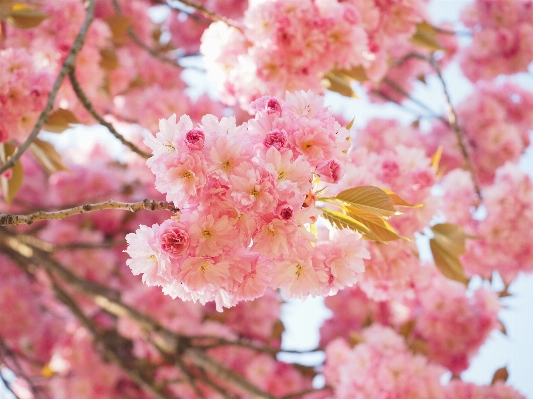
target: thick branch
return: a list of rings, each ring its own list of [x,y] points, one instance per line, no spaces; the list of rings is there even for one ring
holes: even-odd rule
[[[49,94],[47,102],[33,129],[25,142],[18,147],[15,152],[4,164],[0,166],[0,174],[13,167],[16,162],[27,149],[36,137],[47,120],[54,103],[55,99],[65,77],[75,65],[76,58],[83,45],[87,33],[90,25],[94,17],[95,0],[89,0],[85,20],[73,44]]]
[[[79,82],[76,77],[75,72],[75,68],[72,68],[69,73],[69,78],[74,91],[80,101],[84,107],[99,123],[107,128],[113,135],[116,138],[124,145],[142,157],[146,159],[150,157],[150,154],[140,149],[135,145],[127,140],[108,122],[96,111],[92,104],[83,91]]]
[[[93,204],[87,204],[72,208],[58,211],[50,211],[52,212],[40,211],[32,214],[26,215],[0,214],[0,226],[5,225],[31,224],[36,221],[47,220],[62,220],[72,216],[89,212],[113,209],[126,210],[132,212],[137,212],[141,210],[165,210],[173,212],[180,212],[172,203],[164,201],[158,201],[145,199],[143,201],[132,203],[119,202],[114,200],[109,200],[104,202]]]

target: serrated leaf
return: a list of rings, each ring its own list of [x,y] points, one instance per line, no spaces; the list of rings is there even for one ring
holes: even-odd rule
[[[406,338],[406,339],[410,337],[413,332],[416,325],[416,321],[415,319],[411,319],[402,325],[399,330],[399,334]]]
[[[365,342],[363,335],[358,332],[352,330],[352,331],[349,332],[348,343],[351,348],[355,347],[355,346],[364,342]]]
[[[434,239],[446,252],[454,256],[458,257],[466,252],[466,235],[461,226],[449,223],[444,223],[432,226],[431,229],[435,236]]]
[[[419,208],[425,206],[422,204],[412,204],[406,201],[397,194],[390,190],[386,189],[382,189],[389,197],[394,206],[398,206],[412,208]]]
[[[416,30],[414,35],[410,39],[411,43],[417,46],[433,51],[442,50],[442,47],[437,39],[437,32],[431,25],[424,21],[416,24]]]
[[[76,124],[81,123],[76,117],[70,110],[59,108],[51,113],[48,118],[44,126],[44,129],[50,132],[57,133],[61,133],[71,127],[70,124]]]
[[[340,74],[335,71],[329,71],[325,76],[323,80],[323,84],[325,88],[329,90],[340,94],[347,97],[357,98],[357,96],[353,91],[351,85],[351,80],[344,75]]]
[[[506,382],[509,376],[509,375],[508,371],[506,367],[503,367],[498,369],[494,372],[492,380],[491,385],[495,384],[497,381],[501,381]]]
[[[415,338],[408,343],[408,346],[411,351],[416,354],[421,354],[425,356],[429,355],[429,344],[425,341],[421,339]]]
[[[28,29],[33,28],[39,25],[44,20],[49,17],[49,15],[35,8],[27,6],[23,7],[17,7],[17,4],[15,4],[6,19],[7,23],[17,28],[22,29]],[[20,3],[19,6],[23,6]]]
[[[45,141],[35,139],[29,148],[35,158],[42,167],[49,173],[54,173],[58,171],[68,171],[68,168],[64,165],[60,155],[55,149],[53,145]]]
[[[339,72],[351,78],[360,82],[368,81],[369,79],[366,73],[366,70],[361,66],[357,66],[348,70],[346,69],[339,70]]]
[[[113,36],[113,41],[118,44],[122,44],[123,42],[127,40],[126,35],[127,30],[129,27],[131,22],[131,18],[127,16],[121,15],[114,15],[109,17],[104,20],[109,26]]]
[[[433,156],[432,157],[431,162],[431,166],[435,173],[437,174],[439,170],[439,166],[443,151],[443,147],[441,146],[439,146],[437,150]]]
[[[11,169],[11,175],[9,178],[4,175],[0,176],[0,181],[3,197],[7,204],[11,205],[14,198],[22,185],[24,172],[20,160],[18,160]],[[0,159],[1,163],[5,163],[17,148],[10,143],[6,142],[0,144]]]
[[[50,366],[50,363],[46,363],[42,369],[41,370],[41,376],[47,379],[51,378],[52,377],[57,374]]]
[[[346,128],[348,130],[350,130],[352,127],[354,123],[355,118],[354,118],[345,126],[343,127]]]
[[[345,190],[338,194],[335,198],[340,200],[350,205],[350,211],[354,212],[361,211],[382,217],[389,217],[399,213],[395,208],[389,195],[382,189],[372,186],[360,186]]]
[[[301,364],[293,363],[292,367],[293,367],[297,370],[305,377],[310,378],[308,379],[313,379],[318,373],[313,366],[306,366]]]
[[[370,233],[370,230],[365,225],[358,221],[340,212],[324,208],[322,210],[324,218],[330,222],[334,226],[340,229],[347,228],[357,231],[363,234]]]
[[[283,332],[285,331],[285,327],[282,321],[281,320],[277,320],[272,327],[270,338],[272,340],[281,342]]]
[[[505,326],[503,322],[502,321],[498,319],[499,328],[498,328],[500,332],[504,335],[507,335],[507,331]]]
[[[350,212],[347,214],[354,220],[364,225],[369,231],[362,234],[365,238],[380,242],[384,242],[391,241],[403,238],[409,241],[410,240],[398,234],[390,224],[380,217],[376,215],[360,211],[356,213]]]
[[[100,51],[101,59],[99,65],[104,69],[110,71],[116,69],[119,65],[117,54],[114,48],[105,48],[101,50]]]
[[[446,251],[437,243],[435,239],[430,239],[430,246],[435,263],[437,267],[444,276],[448,278],[462,283],[466,285],[468,281],[465,276],[463,268],[458,258],[458,257],[452,255]]]

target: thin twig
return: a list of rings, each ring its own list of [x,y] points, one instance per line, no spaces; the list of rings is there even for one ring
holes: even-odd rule
[[[315,352],[323,351],[322,347],[309,350],[302,351],[294,350],[285,350],[281,348],[273,348],[273,347],[257,345],[247,341],[243,340],[236,341],[214,336],[191,336],[190,339],[195,341],[199,340],[203,340],[212,341],[211,343],[203,345],[197,344],[194,346],[204,349],[209,349],[222,346],[236,346],[245,348],[260,352],[263,352],[273,354],[283,353],[298,354],[305,354]]]
[[[5,225],[31,224],[36,221],[47,220],[62,220],[72,216],[89,212],[113,209],[124,210],[132,212],[137,212],[141,210],[165,210],[173,212],[179,212],[179,209],[175,207],[172,203],[164,201],[158,201],[145,199],[139,202],[129,203],[121,202],[113,200],[109,200],[104,202],[92,204],[87,204],[63,210],[47,212],[41,211],[27,215],[4,214],[0,213],[0,226]]]
[[[459,126],[456,112],[452,104],[448,89],[438,62],[431,57],[423,57],[433,67],[442,85],[446,101],[449,126],[451,127],[455,134],[462,154],[465,160],[467,168],[471,175],[475,190],[479,199],[482,199],[482,193],[477,178],[474,165],[467,146],[463,132]]]
[[[194,9],[199,13],[205,17],[214,21],[220,21],[241,31],[241,28],[235,24],[235,22],[230,19],[220,15],[214,12],[207,9],[201,4],[191,0],[176,0],[185,5]],[[175,8],[170,4],[167,0],[167,5],[172,8]]]
[[[195,392],[199,399],[206,399],[205,396],[198,386],[193,375],[191,373],[187,368],[186,364],[184,363],[182,358],[178,355],[176,358],[176,364],[180,370],[181,370],[184,375],[187,382],[192,388]]]
[[[450,30],[438,27],[433,25],[432,27],[437,33],[442,34],[460,36],[465,36],[470,37],[472,36],[472,32],[468,31],[458,31]]]
[[[6,379],[2,373],[2,368],[4,367],[0,367],[0,379],[3,383],[4,387],[4,389],[6,389],[13,395],[15,399],[20,399],[18,395],[12,390],[11,385]]]
[[[413,103],[428,112],[432,117],[442,121],[446,124],[448,124],[448,121],[440,115],[436,113],[429,107],[421,101],[411,96],[408,92],[395,82],[388,78],[384,78],[382,82],[390,86],[394,90],[408,99]]]
[[[109,331],[107,335],[102,334],[92,320],[86,316],[72,297],[56,283],[52,275],[49,275],[56,296],[76,317],[81,323],[91,334],[96,342],[100,343],[103,347],[105,356],[114,363],[135,383],[157,399],[169,399],[172,397],[167,393],[155,387],[154,382],[150,380],[136,367],[132,367],[134,363],[133,355],[124,351],[117,343],[126,342],[126,339],[121,336],[113,330]]]
[[[126,31],[128,35],[136,45],[146,51],[155,58],[161,61],[171,65],[178,68],[183,69],[183,68],[176,60],[166,57],[156,50],[144,43],[129,25]],[[117,0],[112,0],[113,5],[115,12],[119,15],[123,15],[120,5]]]
[[[94,11],[96,0],[89,0],[85,20],[73,44],[48,96],[47,102],[31,132],[27,139],[18,147],[14,153],[4,164],[0,166],[0,175],[13,166],[27,149],[36,137],[45,123],[53,107],[55,99],[65,77],[75,65],[76,58],[83,45],[87,33],[94,16]]]
[[[79,82],[76,77],[75,68],[72,68],[69,73],[69,78],[74,91],[76,95],[84,107],[99,123],[107,128],[113,135],[116,138],[124,145],[142,157],[146,159],[152,155],[137,147],[136,145],[127,140],[114,128],[112,124],[108,122],[96,111],[91,102],[85,94]]]
[[[329,386],[324,386],[323,388],[317,389],[311,388],[297,392],[292,393],[281,397],[280,399],[291,399],[306,395],[323,391],[331,391],[333,388]]]
[[[265,399],[276,399],[276,397],[262,390],[253,384],[241,375],[232,370],[227,366],[209,357],[201,350],[194,348],[190,348],[185,351],[185,355],[197,366],[215,375],[220,378],[229,382],[252,395],[254,397]]]
[[[203,383],[209,386],[216,391],[223,397],[226,399],[239,399],[239,397],[235,394],[222,387],[215,383],[205,371],[205,370],[200,368],[199,371],[201,375]]]

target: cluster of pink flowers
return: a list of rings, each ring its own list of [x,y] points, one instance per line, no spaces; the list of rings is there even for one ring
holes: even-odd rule
[[[407,42],[415,32],[417,23],[422,22],[425,16],[425,0],[409,1],[325,1],[298,0],[284,1],[253,1],[245,13],[242,23],[236,26],[229,26],[222,22],[212,24],[203,35],[200,49],[204,57],[208,75],[218,88],[224,102],[231,104],[238,103],[245,108],[252,100],[268,93],[278,95],[287,90],[310,89],[321,92],[321,78],[332,69],[349,69],[361,66],[372,81],[376,82],[382,79],[389,68],[389,55],[402,57],[414,47]],[[408,78],[429,70],[423,61],[411,60],[398,69],[400,75]]]
[[[531,245],[533,238],[533,231],[531,227],[533,223],[533,183],[530,177],[519,169],[517,165],[508,163],[496,171],[495,183],[483,190],[483,204],[486,210],[486,218],[477,223],[474,232],[474,239],[467,240],[467,251],[462,258],[466,272],[471,275],[478,275],[489,278],[493,271],[498,271],[505,281],[509,282],[516,278],[520,272],[533,272],[533,249]]]
[[[480,212],[476,212],[478,201],[469,172],[461,170],[455,170],[446,175],[443,181],[444,194],[443,209],[445,216],[450,222],[462,225],[470,238],[466,241],[467,252],[461,257],[467,276],[479,275],[488,279],[497,270],[505,281],[509,282],[516,278],[520,272],[531,272],[533,268],[533,251],[530,244],[533,239],[531,227],[533,223],[533,184],[529,176],[512,163],[507,163],[496,170],[494,182],[482,190],[483,200]]]
[[[186,114],[177,121],[175,116],[162,121],[156,137],[150,136],[144,141],[153,151],[153,156],[146,162],[156,176],[155,185],[180,211],[179,215],[152,227],[143,226],[134,234],[128,234],[128,263],[134,274],[142,273],[145,284],[163,286],[164,292],[185,300],[216,301],[218,308],[261,296],[267,287],[282,288],[288,297],[326,294],[355,283],[357,274],[364,271],[363,259],[369,255],[358,240],[360,235],[350,230],[339,231],[331,242],[318,243],[306,227],[316,221],[319,214],[312,189],[315,176],[326,182],[337,183],[343,176],[342,164],[349,146],[348,133],[323,106],[323,98],[310,92],[286,93],[285,100],[264,96],[251,104],[256,117],[238,127],[233,117],[219,120],[210,114],[204,117],[197,128]]]
[[[529,133],[533,126],[533,117],[530,110],[533,106],[533,93],[509,82],[501,84],[491,83],[479,83],[474,91],[467,99],[457,106],[457,113],[460,126],[465,137],[467,146],[475,166],[477,179],[483,184],[490,184],[494,177],[495,170],[507,162],[517,162],[530,143]],[[447,171],[464,166],[465,162],[458,145],[456,136],[449,127],[437,122],[434,126],[431,133],[422,137],[428,144],[428,152],[433,155],[439,146],[444,147],[441,166]]]
[[[509,1],[505,0],[478,0],[466,7],[462,14],[462,22],[473,31],[472,44],[464,49],[461,53],[461,66],[465,75],[472,81],[493,79],[500,74],[512,74],[520,72],[526,72],[530,63],[533,59],[533,3],[528,0]]]
[[[423,353],[431,362],[443,366],[456,375],[468,368],[470,360],[477,352],[492,331],[498,327],[497,317],[500,306],[496,294],[483,288],[468,292],[465,286],[444,277],[432,266],[419,266],[410,277],[410,288],[406,288],[404,298],[376,302],[376,297],[365,293],[363,284],[344,291],[336,296],[326,299],[326,304],[334,313],[333,317],[326,322],[321,329],[322,342],[327,343],[337,336],[348,340],[354,334],[358,334],[367,325],[373,323],[391,327],[398,331],[403,331],[407,325],[411,325],[409,333],[405,338],[408,343],[418,342],[419,352],[423,347]],[[348,313],[345,309],[346,299],[355,305]]]
[[[357,8],[347,3],[332,3],[324,4],[307,0],[255,2],[246,11],[241,30],[229,26],[222,22],[212,23],[202,38],[201,51],[204,57],[208,75],[221,92],[224,101],[231,104],[236,100],[244,107],[252,100],[268,93],[280,95],[286,90],[292,91],[302,89],[320,90],[320,80],[318,76],[337,66],[341,68],[370,63],[364,55],[367,50],[367,36],[361,24],[361,16]]]
[[[490,385],[483,386],[459,380],[452,380],[445,388],[446,399],[480,399],[484,398],[497,399],[525,399],[525,396],[521,394],[516,390],[510,386],[505,384],[503,381],[499,380]]]
[[[351,348],[346,341],[339,339],[332,341],[326,348],[327,361],[324,371],[327,380],[335,389],[335,397],[339,399],[347,398],[354,399],[374,397],[375,398],[421,399],[430,398],[441,399],[445,396],[439,379],[446,371],[441,367],[430,364],[427,359],[420,355],[413,355],[408,349],[402,336],[398,335],[394,330],[376,324],[362,331],[360,339],[364,341]]]
[[[12,139],[22,142],[28,135],[45,105],[48,93],[52,85],[52,77],[43,69],[36,64],[28,51],[24,49],[8,48],[0,51],[0,144]]]

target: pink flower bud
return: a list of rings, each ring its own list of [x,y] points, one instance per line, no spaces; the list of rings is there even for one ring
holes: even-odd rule
[[[276,98],[272,98],[267,101],[266,108],[268,114],[278,113],[277,114],[280,118],[282,114],[282,110],[281,105],[277,99]]]
[[[361,16],[358,10],[354,7],[350,5],[346,5],[346,6],[343,13],[343,19],[347,22],[351,24],[358,24],[361,20]]]
[[[286,203],[281,203],[283,204],[278,205],[275,212],[280,219],[287,220],[291,219],[293,215],[293,207]]]
[[[164,231],[161,235],[159,239],[160,241],[161,249],[168,254],[173,257],[177,257],[184,254],[187,250],[189,246],[189,242],[190,238],[188,233],[184,230],[178,226],[174,225]]]
[[[273,130],[267,134],[263,142],[264,145],[268,148],[272,147],[271,146],[275,147],[278,151],[285,146],[285,145],[287,141],[286,133],[284,131],[278,130]]]
[[[185,141],[188,148],[192,150],[198,150],[203,148],[204,147],[205,135],[203,131],[199,129],[193,129],[189,131],[188,131],[185,137]]]
[[[330,160],[330,161],[321,165],[317,166],[316,172],[323,181],[330,183],[337,183],[342,177],[344,173],[344,169],[342,165],[338,161],[334,160]]]

